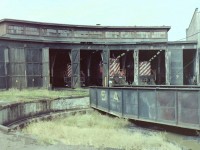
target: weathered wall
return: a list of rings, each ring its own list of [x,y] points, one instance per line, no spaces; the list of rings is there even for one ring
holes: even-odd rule
[[[4,23],[2,24],[0,24],[0,36],[7,34],[6,33],[6,24]]]
[[[109,51],[122,50],[126,51],[129,50],[167,50],[170,52],[170,56],[166,55],[166,59],[167,59],[166,63],[169,63],[166,68],[167,72],[166,73],[168,81],[167,82],[174,85],[182,85],[182,81],[183,71],[180,70],[183,69],[183,61],[178,64],[175,62],[183,60],[182,54],[178,53],[185,49],[191,49],[195,50],[197,48],[195,42],[179,42],[157,43],[149,43],[127,44],[89,44],[91,43],[85,44],[77,44],[57,43],[53,43],[24,41],[2,40],[1,38],[0,43],[1,51],[8,49],[9,55],[9,61],[6,66],[8,70],[8,88],[14,87],[18,88],[35,87],[43,87],[47,88],[50,87],[50,83],[49,60],[49,50],[51,49],[73,51],[71,50],[75,50],[79,53],[74,53],[72,60],[75,66],[74,73],[74,81],[78,81],[73,85],[79,85],[80,80],[79,79],[79,65],[80,61],[79,54],[81,50],[101,50],[105,52],[105,56],[109,56]],[[105,62],[104,69],[105,76],[107,76],[108,65],[107,58],[104,58]],[[171,81],[172,76],[168,73],[172,73],[175,77],[179,71],[181,75],[177,77],[182,80],[176,80],[173,76],[174,80]],[[2,57],[1,65],[1,69],[5,70],[4,65],[4,61]],[[104,83],[108,84],[108,76],[104,82]],[[171,56],[173,59],[173,63],[171,63]],[[136,75],[135,78],[139,78]],[[177,66],[179,67],[177,71]],[[198,69],[195,71],[198,72]]]
[[[106,27],[96,26],[80,26],[68,25],[64,26],[56,25],[35,24],[33,21],[32,24],[24,22],[17,22],[13,21],[9,22],[10,21],[6,22],[5,21],[7,28],[6,33],[7,34],[2,37],[7,37],[11,38],[31,40],[38,41],[52,41],[63,42],[78,43],[82,42],[105,43],[122,43],[120,42],[128,43],[139,42],[143,41],[166,42],[167,42],[168,38],[168,30],[171,28],[166,26],[158,27],[136,27],[138,26],[130,27],[110,27],[104,26]]]
[[[68,98],[64,98],[53,100],[44,100],[29,102],[22,102],[10,104],[1,105],[1,102],[0,105],[0,124],[3,125],[9,124],[15,121],[29,117],[30,117],[47,113],[52,112],[60,111],[64,111],[74,109],[80,109],[89,108],[89,98],[85,97],[86,98],[74,98],[72,99]]]

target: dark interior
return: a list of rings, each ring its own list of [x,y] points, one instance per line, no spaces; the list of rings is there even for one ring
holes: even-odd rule
[[[97,50],[81,50],[80,53],[80,70],[81,82],[81,86],[102,86],[102,63],[101,52],[103,51]]]
[[[54,87],[70,87],[71,82],[71,78],[69,78],[68,82],[66,82],[64,81],[65,73],[66,69],[67,71],[67,65],[72,63],[69,56],[70,50],[51,49],[50,50],[49,54],[50,60],[50,82],[53,88]]]
[[[166,80],[165,75],[165,51],[163,50],[140,50],[139,53],[139,62],[141,62],[145,61],[150,62],[151,70],[151,76],[147,77],[141,77],[140,75],[140,78],[143,78],[147,81],[144,81],[149,83],[147,84],[158,84],[162,85],[165,84]]]
[[[195,70],[194,72],[195,68],[195,55],[196,51],[194,50],[183,50],[183,79],[184,85],[192,85],[196,84],[196,80],[194,74],[195,76]]]

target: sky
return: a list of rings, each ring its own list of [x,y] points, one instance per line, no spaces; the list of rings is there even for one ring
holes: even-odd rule
[[[194,12],[197,7],[200,12],[200,0],[0,0],[0,19],[4,19],[4,18],[34,21],[56,23],[68,24],[91,25],[101,24],[103,26],[108,26],[106,25],[115,26],[171,26],[168,36],[170,41],[176,41],[185,38],[186,34],[186,28],[188,27]]]

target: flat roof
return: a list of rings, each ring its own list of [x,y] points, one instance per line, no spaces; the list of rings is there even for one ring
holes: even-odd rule
[[[109,26],[93,25],[78,25],[66,24],[50,23],[42,22],[30,21],[24,20],[8,19],[2,19],[1,21],[0,19],[0,24],[5,22],[18,23],[26,24],[37,25],[51,26],[58,27],[68,27],[81,28],[85,28],[102,29],[158,29],[158,30],[160,29],[164,29],[168,31],[170,30],[171,26],[163,26],[165,25],[161,26]]]

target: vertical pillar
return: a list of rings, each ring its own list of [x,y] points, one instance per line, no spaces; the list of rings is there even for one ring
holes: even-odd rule
[[[171,50],[170,52],[167,48],[165,51],[165,75],[166,85],[170,85],[170,64]]]
[[[103,86],[105,87],[109,87],[109,65],[110,51],[108,48],[105,48],[102,53],[103,65],[103,69],[102,78]]]
[[[134,51],[134,81],[135,85],[139,85],[139,51],[140,50],[136,49]]]
[[[158,76],[157,74],[158,78],[158,84],[161,84],[161,76],[162,78],[161,73],[161,55],[158,55],[158,67],[157,65],[158,69],[157,72]]]
[[[90,75],[91,77],[90,73],[91,74],[90,70],[91,66],[91,54],[89,54],[87,61],[87,68],[86,79],[85,84],[86,82],[86,86],[90,85]]]
[[[8,77],[7,72],[8,56],[8,49],[2,46],[2,48],[0,45],[0,89],[8,89],[8,84],[7,80],[8,82],[7,77]]]
[[[7,71],[9,62],[8,53],[8,49],[6,49],[8,48],[4,49],[4,53],[5,65],[4,64],[5,72],[5,79],[6,89],[9,89],[8,78],[8,69]]]
[[[196,74],[196,84],[199,85],[200,85],[199,72],[199,60],[200,50],[198,47],[196,50],[196,56],[195,60],[196,58],[195,64],[196,62],[195,67],[195,71],[196,69],[195,73],[196,72],[195,76]]]
[[[51,88],[50,82],[50,78],[49,65],[49,48],[47,47],[48,48],[43,48],[42,51],[42,77],[43,87],[45,88],[49,88],[47,89]]]
[[[80,81],[80,49],[72,49],[71,52],[71,59],[72,63],[71,61],[72,67],[72,75],[71,84],[72,82],[71,86],[72,88],[76,88],[81,86]]]

